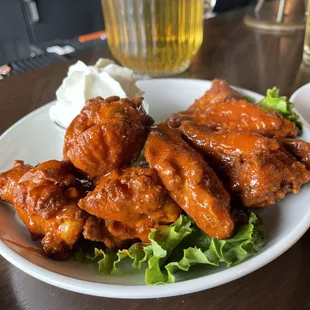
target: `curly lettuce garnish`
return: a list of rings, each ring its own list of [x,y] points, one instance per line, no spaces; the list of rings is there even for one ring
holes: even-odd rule
[[[299,119],[299,116],[292,110],[294,106],[287,98],[286,96],[280,96],[279,93],[280,92],[279,88],[273,87],[272,89],[268,89],[266,97],[263,99],[258,103],[261,108],[268,109],[273,109],[278,111],[287,119],[295,123],[297,127],[301,132],[302,129],[302,124]]]
[[[251,213],[248,224],[240,226],[232,238],[224,240],[219,240],[216,238],[212,238],[199,229],[190,217],[183,215],[180,216],[177,221],[169,226],[163,226],[152,230],[149,235],[150,244],[135,243],[129,249],[114,251],[95,248],[92,255],[86,253],[81,249],[75,253],[75,259],[81,262],[97,262],[99,268],[99,272],[103,274],[120,274],[126,272],[126,264],[121,263],[126,260],[131,261],[131,267],[138,269],[146,265],[145,276],[145,281],[147,285],[170,283],[175,282],[175,272],[187,272],[192,266],[199,264],[204,264],[216,266],[224,264],[228,267],[238,264],[259,251],[263,243],[263,234],[260,228],[260,221],[254,213]]]

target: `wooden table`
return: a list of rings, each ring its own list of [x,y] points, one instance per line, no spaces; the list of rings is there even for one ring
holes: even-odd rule
[[[308,231],[292,248],[272,263],[245,277],[228,284],[209,290],[185,296],[151,300],[121,300],[86,296],[66,291],[41,282],[25,274],[0,257],[0,309],[81,309],[176,309],[180,310],[195,309],[282,309],[310,309],[310,232]],[[262,93],[269,87],[277,84],[285,94],[291,94],[298,84],[308,79],[310,75],[309,70],[300,65],[302,51],[303,31],[284,35],[261,33],[247,29],[242,22],[243,11],[237,11],[206,21],[204,43],[189,69],[182,77],[209,79],[216,77],[226,79],[232,84]],[[54,99],[56,89],[65,75],[68,67],[73,62],[67,62],[0,81],[0,134],[21,117],[40,106]],[[89,63],[94,63],[98,57],[110,57],[110,53],[106,50],[92,50],[80,58]]]

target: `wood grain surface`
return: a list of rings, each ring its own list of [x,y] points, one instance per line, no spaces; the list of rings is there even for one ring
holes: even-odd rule
[[[0,309],[55,309],[60,310],[80,309],[129,309],[176,309],[180,310],[195,309],[229,310],[234,309],[310,309],[310,241],[309,230],[291,249],[270,264],[243,278],[219,287],[190,295],[152,300],[122,300],[92,297],[66,291],[41,282],[27,275],[0,257]],[[242,21],[244,11],[237,11],[206,21],[203,46],[195,57],[189,70],[179,77],[210,79],[215,77],[227,79],[231,84],[258,92],[264,93],[269,86],[278,85],[284,93],[289,95],[301,84],[309,81],[310,70],[301,65],[303,35],[302,31],[285,34],[255,32],[245,27]],[[26,114],[55,98],[55,92],[73,61],[60,64],[10,78],[0,81],[0,134],[11,125]],[[78,58],[90,64],[94,63],[99,57],[112,57],[106,48],[94,50],[88,50]]]

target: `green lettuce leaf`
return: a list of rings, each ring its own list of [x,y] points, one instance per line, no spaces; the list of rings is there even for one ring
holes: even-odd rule
[[[233,237],[225,240],[219,240],[216,238],[212,238],[199,229],[190,217],[183,215],[180,216],[177,221],[169,226],[162,226],[152,230],[149,235],[150,244],[135,243],[130,248],[116,252],[109,250],[104,250],[95,248],[93,255],[88,254],[84,254],[81,248],[75,254],[75,259],[81,262],[97,262],[99,268],[99,272],[103,274],[120,274],[125,273],[127,264],[122,264],[126,260],[130,260],[132,268],[139,269],[145,264],[145,282],[149,285],[175,282],[175,273],[187,271],[193,266],[199,264],[205,264],[214,266],[218,266],[223,263],[228,267],[233,266],[240,263],[250,256],[258,252],[263,244],[263,234],[260,228],[260,221],[254,213],[251,213],[248,224],[240,226]]]
[[[259,106],[265,109],[273,109],[278,111],[287,119],[295,123],[299,130],[301,131],[302,129],[302,124],[300,120],[299,121],[299,116],[292,110],[294,106],[287,98],[286,96],[280,96],[279,92],[280,92],[279,88],[273,87],[272,89],[268,89],[267,92],[266,97],[262,99],[259,103]]]

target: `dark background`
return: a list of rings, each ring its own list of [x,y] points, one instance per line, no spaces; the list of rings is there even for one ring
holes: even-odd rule
[[[31,45],[39,45],[51,41],[55,42],[76,37],[82,34],[103,30],[104,26],[100,0],[36,0],[35,2],[41,19],[37,22],[32,22],[27,0],[0,0],[0,65],[20,58],[29,57],[29,53],[31,49]]]

